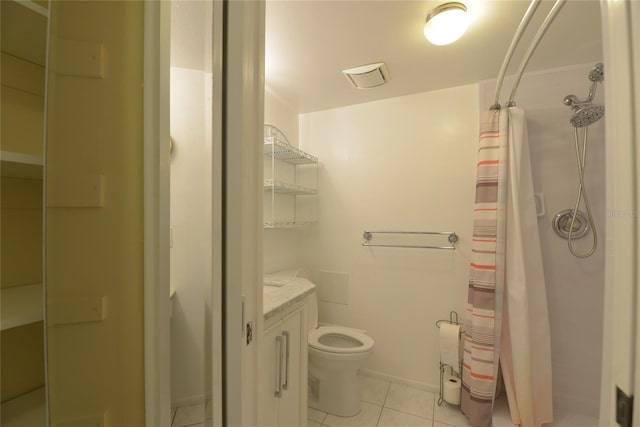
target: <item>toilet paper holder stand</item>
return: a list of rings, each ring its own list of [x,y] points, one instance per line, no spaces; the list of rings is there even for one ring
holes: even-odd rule
[[[437,403],[440,407],[445,399],[443,397],[444,393],[444,382],[446,367],[449,366],[450,370],[450,377],[455,377],[461,380],[462,368],[462,359],[459,362],[459,370],[460,376],[456,375],[452,367],[441,362],[439,363],[440,367],[439,395]],[[459,321],[459,314],[455,311],[450,311],[448,320],[441,319],[435,322],[436,327],[440,329],[440,325],[444,322],[455,325],[462,325]],[[461,327],[460,332],[460,337],[465,332]]]

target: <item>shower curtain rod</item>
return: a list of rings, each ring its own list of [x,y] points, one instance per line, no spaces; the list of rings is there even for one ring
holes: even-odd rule
[[[515,106],[515,95],[523,74],[535,50],[553,21],[564,5],[567,0],[557,0],[549,12],[529,46],[519,67],[509,99],[506,106]],[[499,98],[507,68],[512,58],[514,52],[521,39],[524,32],[525,31],[541,0],[532,0],[516,31],[516,32],[507,52],[499,73],[495,91],[494,104],[489,108],[492,110],[500,109]]]

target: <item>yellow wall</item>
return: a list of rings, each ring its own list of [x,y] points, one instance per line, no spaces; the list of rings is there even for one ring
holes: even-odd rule
[[[1,198],[0,203],[2,207],[0,215],[1,245],[0,260],[2,267],[0,271],[0,287],[4,288],[24,284],[42,283],[42,214],[42,180],[34,180],[2,177],[1,186]]]
[[[2,342],[0,356],[2,360],[2,373],[0,386],[2,393],[2,401],[8,400],[44,386],[44,369],[43,322],[42,321],[4,330],[2,330],[0,338]]]
[[[4,2],[0,3],[1,21],[1,78],[2,84],[0,118],[1,122],[0,139],[3,151],[11,151],[41,156],[43,152],[44,76],[44,55],[46,44],[46,18],[14,2]]]
[[[46,8],[48,8],[49,4],[48,0],[31,0],[38,4]]]
[[[7,53],[14,56],[25,59],[34,64],[45,65],[46,45],[47,21],[46,17],[23,6],[13,1],[3,1],[0,2],[0,35],[2,39],[3,52]]]
[[[43,139],[45,75],[44,66],[32,62],[27,58],[18,57],[6,52],[5,39],[9,38],[14,41],[14,45],[20,45],[15,41],[20,39],[21,34],[8,34],[5,29],[2,40],[1,65],[0,79],[2,84],[0,106],[0,140],[2,144],[2,150],[22,153],[38,156],[43,156]],[[20,28],[30,28],[29,25],[37,25],[46,28],[46,21],[39,20],[21,23]],[[11,16],[12,9],[7,9],[4,1],[2,4],[3,20],[14,20]],[[31,46],[27,45],[21,45],[20,49],[15,49],[22,53],[26,53]]]
[[[67,41],[98,43],[103,47],[103,79],[49,73],[47,148],[47,194],[64,194],[63,202],[47,201],[46,257],[47,305],[49,320],[62,306],[62,299],[82,311],[85,297],[106,297],[105,319],[101,321],[48,325],[48,376],[51,421],[53,426],[82,417],[106,415],[106,426],[144,426],[143,287],[143,28],[144,3],[140,1],[58,1],[50,3],[52,64],[74,68],[77,64],[61,64],[60,47]],[[69,181],[79,184],[103,176],[102,207],[91,197],[68,186]]]
[[[42,283],[42,180],[21,179],[2,177],[0,188],[1,199],[0,228],[1,236],[0,269],[0,287],[4,288],[23,284]],[[44,350],[43,321],[19,327],[3,330],[0,335],[0,369],[1,373],[0,401],[5,401],[44,386]]]

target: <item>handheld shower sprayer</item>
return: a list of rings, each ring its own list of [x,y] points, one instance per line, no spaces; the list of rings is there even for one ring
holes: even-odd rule
[[[588,76],[589,79],[592,83],[589,92],[587,96],[586,102],[591,102],[595,95],[598,83],[601,83],[604,79],[604,67],[603,63],[598,63],[593,67]]]
[[[568,232],[567,240],[569,252],[579,258],[586,258],[592,255],[596,251],[598,241],[596,229],[584,182],[584,172],[586,160],[586,154],[588,135],[588,127],[604,116],[604,106],[592,103],[596,93],[597,85],[604,80],[604,65],[598,62],[590,71],[588,77],[592,83],[585,101],[581,101],[574,95],[568,95],[563,99],[564,104],[570,107],[573,113],[569,121],[574,128],[574,137],[579,183],[578,192],[574,209],[570,210],[571,216]],[[593,239],[592,246],[587,252],[581,253],[577,252],[573,246],[574,234],[577,216],[579,212],[578,208],[583,199],[587,213],[587,222],[593,233]],[[578,128],[584,128],[583,137],[582,150],[579,146],[579,141]],[[575,235],[576,239],[581,235]]]
[[[571,125],[577,128],[589,126],[604,116],[604,106],[592,103],[596,93],[597,85],[604,80],[604,66],[601,62],[593,67],[588,76],[589,79],[592,83],[585,101],[581,101],[574,95],[568,95],[563,99],[564,104],[572,108],[573,114],[569,120]]]

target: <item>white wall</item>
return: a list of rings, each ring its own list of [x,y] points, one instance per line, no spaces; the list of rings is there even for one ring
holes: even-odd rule
[[[201,71],[171,66],[171,131],[174,147],[171,157],[171,221],[172,233],[171,264],[171,288],[176,290],[171,323],[171,396],[173,406],[195,402],[204,401],[206,393],[205,387],[206,372],[210,372],[210,367],[205,366],[205,347],[211,344],[210,328],[206,328],[207,302],[211,284],[211,158],[211,101],[207,94],[211,94],[211,74]]]
[[[439,356],[437,320],[448,318],[450,309],[463,315],[466,301],[473,204],[478,123],[478,86],[470,85],[300,115],[300,148],[319,157],[318,225],[300,239],[306,253],[305,262],[319,288],[320,321],[366,329],[375,342],[375,349],[366,369],[405,380],[433,389],[437,388]],[[364,229],[422,231],[454,231],[461,237],[456,251],[428,249],[374,248],[361,247]],[[438,243],[447,244],[446,238],[439,238]]]
[[[267,274],[282,270],[294,268],[301,266],[302,260],[300,255],[299,236],[305,230],[277,229],[265,229],[263,233],[263,271]],[[265,91],[265,123],[275,126],[286,135],[291,145],[298,147],[299,126],[298,121],[298,112],[288,103],[267,87]]]
[[[171,154],[170,211],[170,223],[172,231],[172,246],[170,250],[170,288],[176,291],[171,322],[171,398],[172,406],[203,402],[211,393],[210,373],[213,365],[211,349],[213,335],[211,319],[212,283],[212,117],[212,20],[213,12],[211,3],[198,1],[171,2],[170,132],[175,146]]]
[[[604,119],[589,128],[585,182],[597,227],[599,246],[595,254],[586,260],[572,257],[567,248],[567,242],[556,235],[551,226],[552,219],[558,211],[573,208],[578,187],[578,180],[572,127],[567,123],[571,115],[570,109],[563,104],[563,98],[570,93],[585,99],[591,83],[586,77],[595,63],[525,74],[516,98],[517,104],[525,109],[527,117],[535,192],[545,194],[547,214],[538,218],[550,316],[554,402],[557,420],[566,410],[597,417],[599,405],[604,286],[605,228],[605,152]],[[482,107],[492,105],[495,80],[481,83]],[[592,235],[574,242],[582,253],[590,248]],[[603,104],[607,76],[605,71],[605,83],[599,86],[594,102]],[[505,81],[504,94],[511,90],[511,81]]]

